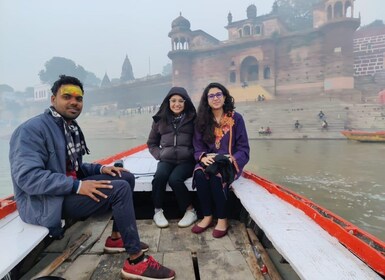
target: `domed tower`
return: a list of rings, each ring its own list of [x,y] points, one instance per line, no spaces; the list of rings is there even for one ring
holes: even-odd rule
[[[341,20],[348,18],[354,18],[354,0],[323,0],[318,3],[315,7],[313,11],[313,28],[317,28],[321,26],[330,22]]]
[[[122,66],[122,70],[121,74],[120,81],[123,82],[131,81],[135,79],[133,73],[132,67],[127,55],[124,61]]]
[[[313,8],[313,27],[318,30],[322,37],[322,48],[324,51],[324,56],[323,60],[325,64],[322,75],[324,76],[324,88],[325,92],[349,90],[354,88],[354,81],[353,74],[354,64],[353,41],[355,31],[360,25],[360,18],[354,18],[354,0],[323,0]]]
[[[192,38],[192,32],[190,28],[191,26],[189,21],[180,14],[178,17],[172,21],[171,26],[171,30],[168,35],[171,39],[172,48],[168,55],[172,62],[172,69],[173,85],[179,85],[184,86],[188,90],[191,83],[189,77],[191,77],[191,58],[189,54],[191,38]]]
[[[169,33],[169,37],[171,38],[172,42],[172,49],[173,51],[178,50],[187,50],[189,49],[190,37],[191,30],[190,29],[190,22],[180,14],[180,16],[173,20],[171,25],[172,29]]]
[[[254,4],[250,4],[252,5],[249,5],[246,11],[247,15],[248,20],[249,19],[253,19],[257,17],[257,8]]]

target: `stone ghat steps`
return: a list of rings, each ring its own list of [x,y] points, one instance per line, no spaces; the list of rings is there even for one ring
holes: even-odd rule
[[[243,106],[236,107],[244,117],[248,131],[249,137],[258,139],[269,138],[281,138],[285,139],[312,138],[316,139],[321,138],[335,139],[344,138],[340,131],[344,129],[347,120],[346,105],[343,103],[316,103],[310,103],[306,102],[284,103],[280,104],[277,102],[258,102],[254,104],[248,103]],[[321,129],[322,120],[317,116],[321,109],[325,114],[325,118],[328,123],[328,129]],[[259,131],[261,127],[266,128],[268,125],[274,133],[267,135],[260,135]],[[295,120],[299,120],[301,127],[300,129],[294,129]]]
[[[377,104],[357,104],[350,107],[349,114],[348,116],[350,121],[350,127],[357,129],[368,130],[366,129],[373,130],[385,130],[385,106]]]
[[[245,120],[248,132],[250,138],[263,139],[267,138],[276,139],[345,139],[340,131],[348,128],[368,130],[385,130],[385,107],[378,104],[351,104],[336,100],[331,100],[328,98],[319,98],[316,100],[310,98],[302,101],[276,100],[269,100],[262,102],[253,101],[236,103],[236,111],[242,114]],[[144,112],[140,114],[98,116],[86,115],[79,118],[79,122],[87,138],[135,138],[142,139],[145,143],[151,128],[153,113]],[[329,126],[327,130],[321,129],[321,121],[317,115],[321,109],[324,113]],[[270,135],[259,135],[258,132],[262,125],[265,129],[268,125],[274,132]],[[300,130],[294,130],[294,122],[298,119],[302,126]]]

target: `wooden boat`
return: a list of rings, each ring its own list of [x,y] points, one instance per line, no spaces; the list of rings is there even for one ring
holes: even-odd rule
[[[362,142],[385,142],[385,131],[378,131],[372,132],[356,130],[345,130],[340,132],[347,138],[351,140],[354,140]]]
[[[219,240],[211,237],[211,233],[207,231],[200,235],[191,234],[190,228],[181,229],[177,227],[176,222],[171,222],[170,228],[162,229],[157,228],[150,219],[137,221],[141,240],[150,244],[150,253],[166,265],[176,270],[177,279],[264,279],[268,276],[272,279],[382,279],[385,275],[385,243],[340,217],[300,195],[245,170],[242,177],[233,183],[234,196],[248,213],[247,219],[243,219],[248,229],[240,221],[232,220],[229,235]],[[119,272],[126,254],[110,255],[103,255],[103,243],[111,225],[109,214],[101,218],[90,218],[83,222],[78,222],[67,230],[63,240],[55,241],[44,250],[45,256],[24,275],[19,279],[33,279],[37,276],[48,275],[60,276],[66,279],[102,279],[119,277]],[[14,201],[9,197],[1,201],[0,242],[2,249],[6,248],[7,254],[0,254],[0,279],[9,273],[15,265],[39,243],[47,233],[46,228],[24,224],[18,216]],[[152,177],[157,163],[149,153],[146,144],[98,161],[102,164],[111,165],[122,159],[125,166],[136,176],[135,194],[150,194]],[[261,246],[262,239],[267,239],[272,244],[278,255],[277,262],[268,258],[274,255],[266,253],[266,249]],[[295,277],[281,276],[280,265],[289,265]],[[12,230],[12,223],[18,224],[18,230]],[[37,230],[40,235],[29,235],[33,230]],[[186,181],[191,189],[191,178]],[[29,243],[28,247],[20,244]],[[58,258],[53,259],[52,254]],[[7,236],[12,231],[12,236]]]

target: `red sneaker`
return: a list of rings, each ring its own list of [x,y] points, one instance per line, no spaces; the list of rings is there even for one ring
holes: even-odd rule
[[[128,260],[125,261],[123,268],[121,272],[124,279],[132,279],[153,280],[169,280],[174,279],[175,275],[175,271],[165,267],[158,263],[153,257],[149,256],[145,256],[145,260],[137,264],[130,264]]]
[[[104,248],[104,252],[109,253],[114,253],[125,252],[124,244],[122,238],[117,239],[113,239],[109,236],[106,241],[105,244]],[[149,250],[149,246],[146,243],[140,242],[142,252],[145,252]]]

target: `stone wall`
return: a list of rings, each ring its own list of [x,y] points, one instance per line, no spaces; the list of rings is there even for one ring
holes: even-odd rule
[[[385,26],[381,27],[365,28],[356,32],[356,35],[353,42],[354,46],[354,68],[355,76],[375,75],[375,73],[385,69]]]

